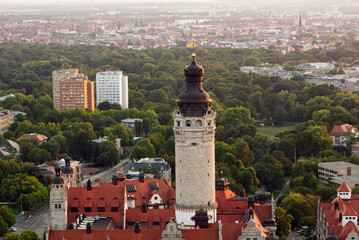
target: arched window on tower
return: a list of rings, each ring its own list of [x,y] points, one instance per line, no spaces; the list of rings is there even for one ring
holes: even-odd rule
[[[186,121],[186,126],[189,127],[191,127],[192,122],[189,120]]]
[[[201,127],[202,125],[202,121],[200,120],[196,120],[195,125],[197,127]]]

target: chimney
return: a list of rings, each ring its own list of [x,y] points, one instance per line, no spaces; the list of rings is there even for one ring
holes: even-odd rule
[[[127,200],[128,204],[128,208],[131,209],[135,208],[135,200],[133,195],[128,195]]]
[[[92,190],[91,180],[89,179],[88,178],[87,185],[87,189],[88,191]]]
[[[142,213],[146,213],[147,211],[147,207],[148,207],[146,203],[144,201],[141,206]]]
[[[139,179],[140,183],[144,183],[144,174],[141,172],[139,175]]]
[[[337,200],[334,202],[334,210],[339,210],[339,204]]]
[[[86,232],[87,234],[91,234],[92,232],[91,224],[89,221],[86,225]]]
[[[140,232],[140,223],[137,221],[135,224],[135,234],[139,234]]]
[[[112,180],[113,185],[117,185],[118,183],[118,179],[116,175],[113,175]]]
[[[249,217],[253,219],[254,217],[254,212],[253,208],[250,208],[249,211]]]
[[[69,225],[68,229],[71,230],[75,229],[74,228],[74,224],[71,222]]]
[[[251,196],[247,198],[249,199],[247,200],[248,204],[247,208],[254,208],[254,201],[255,201],[253,197]]]
[[[342,211],[340,211],[339,216],[339,222],[343,221],[342,220]]]
[[[241,190],[239,195],[241,196],[239,197],[245,197],[245,189],[243,189]]]

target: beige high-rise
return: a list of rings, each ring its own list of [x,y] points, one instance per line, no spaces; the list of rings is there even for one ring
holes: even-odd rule
[[[209,223],[214,223],[217,218],[217,205],[215,197],[215,121],[216,112],[210,107],[211,100],[208,93],[202,87],[202,78],[204,71],[202,67],[193,59],[192,63],[185,68],[186,84],[186,90],[180,94],[177,110],[173,113],[174,123],[176,166],[176,198],[175,211],[177,223],[184,228],[192,228],[196,223],[191,219],[200,208],[208,212]]]
[[[64,78],[73,77],[79,76],[78,75],[78,69],[63,69],[59,70],[54,70],[52,73],[53,92],[53,99],[54,109],[56,109],[60,110],[60,80]]]

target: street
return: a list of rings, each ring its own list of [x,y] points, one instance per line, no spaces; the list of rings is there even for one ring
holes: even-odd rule
[[[123,173],[125,174],[129,169],[131,161],[129,160],[131,159],[125,159],[123,160],[112,168],[100,173],[95,175],[85,176],[84,176],[82,184],[84,186],[86,186],[86,184],[89,178],[91,179],[93,186],[95,186],[101,183],[111,182],[112,180],[113,175],[117,175],[117,173],[119,169],[123,169]],[[100,178],[100,182],[99,183],[95,182],[95,179],[98,179],[96,178]]]
[[[20,214],[16,216],[16,223],[14,226],[16,229],[16,234],[20,234],[26,230],[30,230],[36,232],[40,238],[42,238],[44,230],[46,229],[50,219],[49,205],[46,205],[32,216],[30,219],[26,219],[25,215]]]

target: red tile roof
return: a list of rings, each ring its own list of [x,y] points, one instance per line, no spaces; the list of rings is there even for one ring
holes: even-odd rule
[[[356,128],[349,124],[345,124],[343,125],[335,125],[330,133],[330,136],[339,135],[344,136],[346,132],[352,131],[352,130],[357,133],[359,131]]]
[[[355,211],[351,205],[350,204],[344,213],[343,216],[356,216],[358,215],[356,211]]]
[[[351,192],[351,190],[345,182],[344,181],[340,187],[339,187],[337,191],[340,192]]]
[[[25,134],[16,139],[15,141],[18,142],[23,139],[25,139],[34,138],[40,142],[43,142],[47,140],[48,138],[47,136],[40,134],[36,133],[32,133],[30,134]]]

